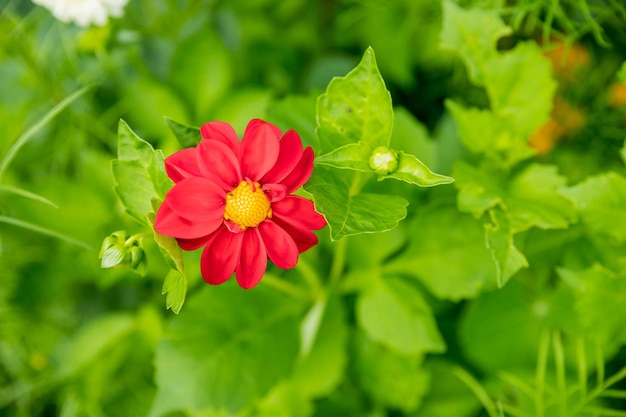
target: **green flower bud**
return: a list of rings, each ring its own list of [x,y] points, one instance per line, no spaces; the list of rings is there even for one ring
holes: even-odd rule
[[[395,171],[398,165],[398,160],[396,152],[384,146],[379,146],[373,150],[369,159],[369,165],[371,169],[380,175],[387,175]]]
[[[126,231],[117,231],[104,239],[99,256],[102,268],[129,268],[141,275],[145,274],[146,268],[146,259],[144,250],[142,246],[142,239],[141,235],[135,235],[128,237]]]

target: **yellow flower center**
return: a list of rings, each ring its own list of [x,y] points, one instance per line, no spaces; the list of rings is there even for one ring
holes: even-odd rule
[[[269,201],[264,193],[261,189],[259,182],[252,183],[244,180],[240,182],[238,186],[229,192],[226,197],[226,202],[224,215],[224,219],[234,222],[243,230],[249,227],[255,227],[267,218],[271,218],[272,212]]]

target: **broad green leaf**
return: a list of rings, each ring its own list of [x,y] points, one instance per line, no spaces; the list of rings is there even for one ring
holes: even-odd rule
[[[317,165],[313,175],[305,186],[305,190],[312,194],[318,211],[324,215],[329,225],[332,240],[338,240],[345,236],[363,233],[372,233],[390,230],[401,220],[406,216],[407,201],[397,196],[366,193],[353,194],[353,187],[358,186],[361,173],[332,169]]]
[[[512,33],[512,29],[504,24],[497,11],[493,10],[464,10],[450,0],[444,0],[443,5],[443,23],[440,38],[442,47],[454,51],[460,55],[468,70],[470,77],[476,84],[481,85],[486,82],[486,69],[487,61],[497,53],[496,46],[498,39]]]
[[[170,326],[157,348],[155,360],[157,393],[150,413],[150,417],[156,417],[172,411],[188,409],[201,410],[227,410],[234,413],[258,403],[278,382],[289,376],[298,353],[298,317],[301,307],[295,301],[261,286],[251,291],[242,291],[233,281],[218,287],[205,286],[196,296],[187,302],[185,313],[172,318]]]
[[[112,161],[112,168],[115,181],[115,189],[127,212],[141,223],[148,223],[146,216],[152,212],[152,199],[161,200],[172,184],[165,171],[163,154],[160,150],[156,150],[148,143],[137,136],[124,121],[120,119],[118,133],[118,159]]]
[[[626,340],[623,318],[626,314],[626,280],[624,276],[617,275],[598,264],[587,269],[576,271],[563,268],[557,269],[559,275],[567,285],[572,288],[576,302],[574,310],[580,322],[596,341],[602,344],[622,342]]]
[[[319,150],[318,140],[316,134],[316,111],[317,95],[312,94],[308,96],[289,95],[279,101],[271,103],[267,110],[268,121],[275,124],[284,131],[291,129],[296,131],[302,140],[304,146],[311,146],[318,154]]]
[[[469,304],[459,323],[459,341],[462,345],[466,356],[473,364],[488,372],[500,372],[504,370],[517,369],[526,367],[532,369],[536,362],[538,343],[542,330],[542,323],[550,312],[551,306],[549,299],[544,299],[534,294],[530,294],[517,280],[513,280],[500,290],[484,294]]]
[[[485,247],[484,231],[480,224],[471,216],[460,213],[452,207],[442,206],[422,207],[410,226],[415,232],[408,248],[384,266],[383,272],[389,274],[402,274],[418,279],[436,296],[440,298],[454,300],[476,297],[481,291],[494,288],[496,284],[496,274],[490,252]]]
[[[339,298],[331,296],[326,302],[318,332],[309,352],[306,356],[300,356],[296,362],[293,374],[289,380],[289,384],[305,395],[311,397],[323,397],[331,394],[343,379],[347,362],[348,326],[346,320],[344,308]]]
[[[368,146],[360,142],[358,143],[351,143],[340,147],[326,154],[317,157],[315,161],[317,164],[330,166],[341,169],[350,169],[363,172],[372,172],[369,161],[372,149]]]
[[[171,309],[175,314],[179,313],[184,303],[187,291],[187,280],[184,274],[175,269],[171,269],[165,278],[162,289],[162,295],[166,295],[166,308]]]
[[[458,205],[460,210],[471,213],[477,218],[483,215],[485,211],[497,205],[501,205],[509,214],[511,222],[511,231],[515,233],[526,230],[533,226],[545,229],[556,229],[565,228],[577,218],[576,211],[572,203],[560,193],[560,189],[565,186],[566,179],[559,175],[555,166],[534,164],[528,166],[508,179],[501,172],[477,168],[460,161],[456,166],[453,175],[459,188]]]
[[[324,154],[344,145],[361,142],[373,149],[379,146],[389,146],[393,124],[393,112],[390,95],[378,70],[373,50],[368,47],[359,65],[344,77],[334,78],[328,85],[326,92],[318,98],[317,109],[317,134],[320,144],[320,151]]]
[[[358,384],[377,402],[387,407],[401,410],[405,412],[416,410],[419,406],[430,385],[430,375],[422,367],[422,355],[407,356],[398,354],[371,340],[357,332],[355,339],[355,350],[354,365]]]
[[[575,186],[564,189],[562,193],[573,201],[580,213],[583,223],[593,232],[613,237],[621,242],[626,242],[626,213],[624,209],[626,205],[626,178],[616,173],[610,172],[593,177],[590,177]]]
[[[535,42],[521,42],[513,49],[494,57],[487,62],[487,77],[485,85],[490,101],[492,111],[500,118],[510,124],[509,129],[518,134],[525,140],[537,129],[548,120],[553,104],[553,97],[557,85],[552,76],[552,70],[549,60],[542,55],[541,49]]]
[[[199,128],[189,126],[175,121],[167,117],[163,117],[166,123],[180,144],[182,148],[187,148],[196,146],[200,142],[201,138]]]
[[[445,351],[445,344],[437,328],[433,314],[430,307],[418,290],[399,279],[394,277],[380,277],[360,293],[357,301],[356,312],[359,325],[369,338],[401,354],[408,355],[417,355],[431,352],[438,353]]]
[[[515,246],[513,240],[513,233],[508,215],[504,210],[497,208],[489,209],[490,222],[484,223],[486,242],[487,247],[490,251],[496,267],[496,276],[498,287],[504,286],[513,275],[520,269],[528,266],[528,262],[522,253]]]
[[[483,154],[502,165],[508,167],[533,155],[534,151],[527,145],[527,137],[511,129],[510,122],[498,116],[489,110],[465,107],[452,100],[446,100],[445,105],[454,117],[456,123],[459,136],[467,148],[474,153]]]
[[[452,183],[454,179],[447,176],[434,173],[422,162],[415,156],[400,151],[398,153],[398,166],[396,170],[381,178],[390,178],[397,179],[405,182],[423,187],[430,187],[438,185]]]
[[[217,35],[211,30],[194,31],[192,35],[178,42],[171,61],[172,64],[170,78],[174,84],[190,103],[195,111],[197,120],[206,120],[218,102],[229,89],[232,82],[232,70],[228,52]]]
[[[255,413],[252,414],[253,417],[310,417],[313,413],[314,407],[310,398],[303,392],[296,387],[286,382],[276,386],[260,403]]]
[[[624,143],[624,144],[620,150],[620,156],[624,164],[625,163],[626,165],[626,139]]]

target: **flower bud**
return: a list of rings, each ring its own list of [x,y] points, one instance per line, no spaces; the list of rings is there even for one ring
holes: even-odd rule
[[[124,231],[117,231],[104,239],[99,256],[102,268],[129,268],[141,275],[145,274],[146,266],[146,259],[143,247],[141,246],[142,240],[141,235],[134,235],[127,238],[127,233]]]
[[[384,146],[379,146],[373,150],[369,159],[369,165],[371,169],[380,175],[387,175],[393,172],[397,168],[398,164],[398,160],[396,152]]]

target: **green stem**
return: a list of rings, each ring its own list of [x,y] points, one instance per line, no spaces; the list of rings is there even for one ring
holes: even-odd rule
[[[46,228],[27,222],[9,217],[5,216],[0,216],[0,223],[4,223],[9,224],[27,229],[62,240],[74,245],[79,246],[92,251],[95,249],[86,243],[69,237],[62,234]]]
[[[320,291],[321,286],[321,282],[319,276],[315,270],[304,258],[300,258],[298,262],[298,270],[307,283],[307,284],[314,294]]]
[[[309,294],[302,290],[298,287],[286,281],[280,279],[276,277],[269,274],[266,274],[263,278],[264,283],[285,294],[296,298],[303,299],[307,300],[311,298],[310,294]]]
[[[345,261],[347,245],[347,241],[346,236],[340,240],[336,242],[333,261],[329,273],[329,281],[328,279],[330,289],[334,288],[343,273]]]

